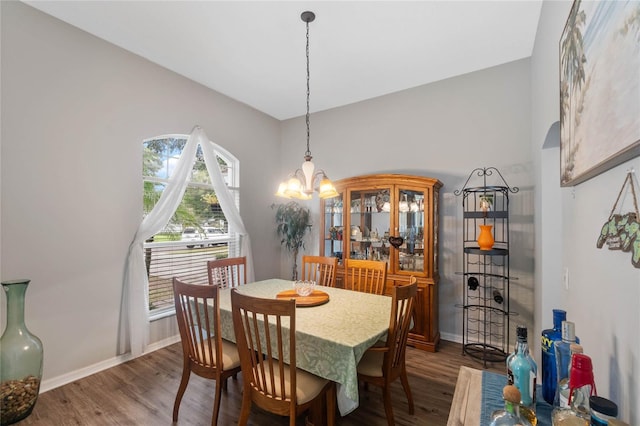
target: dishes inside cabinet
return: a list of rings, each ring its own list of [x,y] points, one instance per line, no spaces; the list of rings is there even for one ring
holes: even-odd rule
[[[386,190],[382,190],[377,193],[375,197],[376,208],[378,212],[390,212],[390,192],[387,188]]]

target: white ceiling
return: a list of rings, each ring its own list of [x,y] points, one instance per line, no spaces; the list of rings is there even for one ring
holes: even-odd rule
[[[310,24],[311,112],[329,109],[531,56],[542,0],[462,1],[436,1],[133,1],[24,1],[34,7],[184,76],[279,119],[304,115],[306,108],[305,24],[299,17],[304,10],[312,10],[317,19]]]

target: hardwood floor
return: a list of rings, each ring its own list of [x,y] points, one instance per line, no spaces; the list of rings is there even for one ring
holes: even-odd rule
[[[33,425],[61,426],[70,425],[171,425],[173,405],[181,374],[182,364],[181,345],[177,343],[168,347],[96,374],[41,394],[32,415],[18,424],[22,426]],[[407,352],[407,363],[409,380],[415,402],[415,415],[409,415],[407,402],[399,381],[395,381],[392,395],[395,421],[397,425],[418,425],[433,426],[446,425],[459,367],[465,365],[482,369],[481,363],[470,357],[461,355],[461,345],[452,342],[442,341],[436,354],[409,348]],[[192,375],[180,408],[178,425],[209,425],[211,421],[215,382]],[[380,388],[371,387],[367,390],[360,386],[360,407],[348,415],[337,420],[337,425],[346,426],[365,425],[370,426],[387,425]],[[241,373],[237,380],[229,379],[227,392],[223,392],[218,425],[236,425],[240,409],[242,378]],[[288,419],[265,413],[253,406],[249,424],[262,426],[287,425]],[[503,363],[495,363],[489,370],[504,373]],[[305,425],[304,415],[297,420],[299,425]]]

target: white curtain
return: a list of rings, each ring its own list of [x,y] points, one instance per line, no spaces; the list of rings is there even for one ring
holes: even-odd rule
[[[148,281],[143,248],[143,243],[152,236],[161,231],[169,221],[183,198],[196,157],[197,145],[201,146],[204,156],[206,166],[219,202],[229,224],[229,230],[238,234],[241,240],[241,255],[247,257],[247,272],[249,281],[254,281],[254,274],[249,235],[247,233],[233,198],[224,181],[217,161],[214,146],[200,127],[196,126],[188,138],[175,168],[160,198],[153,209],[142,221],[130,245],[124,276],[119,339],[120,346],[119,353],[127,352],[126,342],[133,356],[138,356],[144,353],[149,341]]]

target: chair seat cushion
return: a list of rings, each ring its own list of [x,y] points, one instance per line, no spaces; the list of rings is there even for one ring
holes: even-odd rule
[[[224,339],[222,339],[222,346],[223,368],[226,370],[232,369],[240,366],[240,359],[237,347],[235,344]]]
[[[383,373],[382,369],[384,356],[384,352],[378,351],[372,351],[370,350],[365,352],[357,367],[357,372],[364,375],[374,377],[382,377]]]
[[[240,359],[237,348],[235,344],[224,339],[222,339],[222,366],[224,370],[229,370],[240,366]],[[207,350],[204,355],[204,364],[209,365],[210,363],[208,352]],[[215,358],[215,352],[214,355]]]
[[[296,375],[297,389],[296,394],[297,404],[303,404],[315,398],[323,389],[329,381],[310,373],[300,369],[297,369]],[[289,399],[290,395],[288,391],[289,387],[289,380],[290,374],[288,365],[284,365],[285,385],[285,397]],[[279,388],[279,375],[276,371],[275,378],[276,387]],[[270,380],[268,377],[267,382],[268,392],[271,393]],[[281,395],[278,388],[276,394],[281,397]]]

